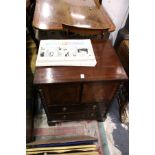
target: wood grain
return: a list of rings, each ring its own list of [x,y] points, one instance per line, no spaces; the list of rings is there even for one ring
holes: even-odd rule
[[[107,29],[110,31],[114,31],[115,27],[111,20],[104,9],[102,5],[100,5],[98,0],[79,0],[75,2],[74,0],[60,0],[62,1],[56,0],[36,0],[36,4],[35,9],[33,21],[33,26],[38,29],[45,30],[61,30],[63,29],[62,24],[79,27],[79,28],[100,29]]]
[[[94,67],[69,67],[71,66],[65,67],[36,67],[34,78],[34,84],[38,86],[39,90],[41,90],[41,96],[44,107],[46,112],[49,125],[53,125],[53,121],[54,122],[77,120],[93,120],[93,119],[97,120],[102,121],[106,114],[110,106],[112,100],[116,94],[119,87],[122,81],[127,81],[127,76],[112,45],[110,41],[104,40],[106,41],[100,40],[91,40],[97,62],[97,65]],[[81,80],[80,75],[85,74],[85,78]]]
[[[97,81],[122,80],[126,80],[127,76],[121,63],[120,62],[118,57],[110,41],[95,40],[91,40],[92,44],[95,55],[97,61],[97,65],[94,67],[70,67],[72,66],[66,67],[37,67],[35,71],[34,82],[34,84],[50,84],[54,83],[79,82],[90,82]],[[81,80],[80,75],[84,73],[85,77],[86,78],[82,79]]]

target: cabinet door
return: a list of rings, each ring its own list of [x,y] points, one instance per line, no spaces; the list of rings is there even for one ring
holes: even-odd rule
[[[68,104],[75,104],[79,103],[80,95],[79,97],[80,93],[80,86],[81,85],[77,84],[71,83],[73,84],[58,84],[46,85],[42,85],[41,88],[43,93],[44,101],[45,99],[45,104],[49,105],[53,105]]]
[[[83,88],[82,99],[82,103],[88,103],[97,102],[110,101],[115,94],[119,84],[118,82],[113,82],[114,81],[110,82],[96,82],[88,83],[84,83]]]

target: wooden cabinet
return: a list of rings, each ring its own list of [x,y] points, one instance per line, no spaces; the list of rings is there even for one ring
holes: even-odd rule
[[[121,64],[113,47],[112,46],[110,41],[96,40],[92,40],[92,44],[95,55],[98,64],[94,67],[37,67],[35,73],[34,79],[34,83],[40,91],[41,96],[47,116],[49,126],[54,122],[64,121],[83,120],[93,120],[93,119],[97,120],[102,121],[108,111],[108,109],[113,98],[116,94],[121,84],[125,80],[127,80],[127,76]],[[85,78],[81,78],[80,74],[84,74]]]

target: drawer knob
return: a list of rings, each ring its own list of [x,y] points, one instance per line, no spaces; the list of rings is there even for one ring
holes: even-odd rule
[[[95,105],[93,105],[93,109],[96,109],[97,106]]]
[[[94,115],[94,113],[91,113],[91,117],[95,116]]]
[[[66,111],[67,109],[68,108],[64,107],[63,106],[62,111]]]
[[[66,115],[63,115],[63,118],[66,119]]]

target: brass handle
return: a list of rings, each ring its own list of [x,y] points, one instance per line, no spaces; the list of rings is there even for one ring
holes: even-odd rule
[[[66,119],[66,115],[63,115],[63,118]]]
[[[67,109],[68,108],[64,107],[63,106],[62,111],[66,111]]]
[[[91,117],[95,116],[94,115],[94,113],[91,113]]]
[[[95,105],[93,105],[93,109],[96,109],[97,106]]]

